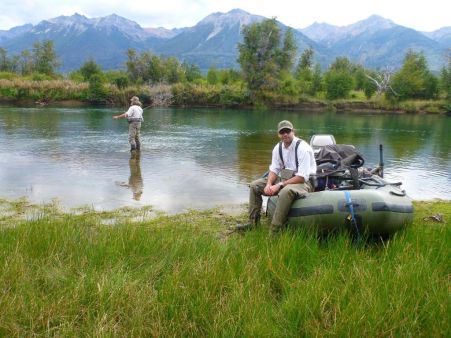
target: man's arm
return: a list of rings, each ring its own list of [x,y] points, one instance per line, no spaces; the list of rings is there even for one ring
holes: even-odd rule
[[[300,184],[305,183],[305,179],[304,177],[295,175],[289,179],[283,182],[285,186],[289,184]]]
[[[127,111],[123,113],[118,115],[114,115],[113,118],[113,119],[126,118],[132,113],[132,107],[134,106],[131,106]]]
[[[300,176],[294,176],[289,179],[279,183],[275,185],[271,185],[268,191],[269,192],[271,192],[272,193],[267,195],[273,195],[279,192],[281,189],[289,184],[298,184],[305,183],[305,181],[304,177]],[[265,188],[265,194],[266,192],[266,186]]]
[[[126,113],[122,113],[124,114],[115,115],[114,114],[113,119],[125,118],[127,115]]]

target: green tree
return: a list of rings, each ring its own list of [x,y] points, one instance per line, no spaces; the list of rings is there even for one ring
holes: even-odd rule
[[[135,50],[131,49],[127,51],[127,60],[126,64],[127,68],[127,74],[132,81],[139,82],[158,83],[165,82],[171,84],[180,82],[191,81],[202,77],[202,76],[198,67],[187,63],[181,64],[178,59],[174,57],[170,57],[166,59],[148,52],[144,52],[139,55]]]
[[[135,67],[137,75],[136,79],[135,79],[138,83],[143,81],[146,82],[152,82],[151,74],[151,70],[150,66],[152,63],[153,54],[149,52],[144,52],[137,56]]]
[[[200,69],[197,65],[186,63],[188,62],[183,62],[182,64],[182,68],[184,71],[186,79],[186,81],[190,82],[194,82],[194,81],[202,78],[202,75]]]
[[[140,75],[138,72],[137,65],[137,54],[136,50],[132,49],[128,49],[127,52],[127,59],[126,64],[127,72],[130,78],[134,81],[138,80],[138,79]]]
[[[351,62],[347,57],[337,57],[332,64],[331,64],[329,69],[334,71],[343,72],[347,73],[351,75],[352,74],[354,70],[354,66]]]
[[[292,29],[288,28],[284,35],[283,43],[283,47],[278,52],[278,65],[281,72],[285,71],[286,72],[291,72],[296,54],[297,49],[293,34]]]
[[[45,74],[50,76],[55,74],[57,69],[60,65],[56,53],[54,49],[54,45],[53,41],[49,40],[45,40],[41,42],[37,41],[33,46],[32,56],[34,65],[34,71]]]
[[[184,82],[186,78],[185,73],[179,61],[174,57],[169,57],[169,58],[165,60],[165,73],[164,77],[166,82],[170,84],[172,84],[180,82]]]
[[[108,82],[114,84],[117,88],[122,89],[128,87],[130,82],[128,76],[126,72],[121,70],[110,70],[103,73],[103,74]]]
[[[412,51],[408,51],[404,59],[404,62],[399,72],[394,75],[392,83],[392,87],[400,99],[414,98],[427,99],[433,98],[437,94],[438,84],[437,78],[429,71],[426,59],[423,53],[420,53]]]
[[[0,47],[0,72],[4,72],[17,73],[19,70],[19,58],[20,57],[16,56],[9,57],[6,49]]]
[[[219,83],[220,79],[220,75],[216,67],[212,66],[213,67],[210,67],[207,73],[207,82],[208,84],[212,84],[214,85]]]
[[[314,94],[313,85],[312,80],[313,82],[313,74],[312,69],[314,52],[312,48],[307,48],[302,53],[295,71],[295,77],[298,81],[300,89],[302,93]]]
[[[233,69],[220,69],[222,70],[218,70],[219,78],[219,82],[224,85],[226,85],[242,81],[241,73],[240,72]]]
[[[298,65],[296,69],[296,75],[298,76],[302,76],[303,72],[307,71],[311,71],[311,70],[313,66],[313,62],[314,50],[310,47],[309,47],[302,52]]]
[[[93,74],[89,79],[88,95],[88,99],[95,102],[101,102],[106,100],[108,93],[104,85],[104,81],[102,77],[98,74]]]
[[[447,65],[442,68],[440,80],[440,85],[442,89],[445,93],[448,101],[451,101],[451,51],[450,49],[450,53],[447,58]]]
[[[90,58],[83,64],[79,70],[80,73],[83,77],[84,81],[89,81],[90,77],[94,75],[101,75],[102,73],[101,67],[93,60],[95,59]]]
[[[280,31],[275,18],[248,25],[243,28],[243,43],[238,44],[239,54],[238,62],[240,63],[244,79],[247,84],[252,101],[264,101],[272,97],[273,93],[277,91],[282,77],[282,73],[290,69],[293,63],[295,48],[291,31],[287,31],[282,48],[280,45]]]
[[[19,70],[22,75],[28,75],[32,73],[34,68],[33,59],[31,52],[28,50],[23,50],[20,55],[19,60]]]
[[[18,73],[20,72],[20,56],[18,55],[13,55],[13,56],[9,58],[9,67],[11,72]]]
[[[222,78],[222,83],[227,84],[241,82],[242,80],[242,75],[240,71],[233,69],[228,69],[223,71],[227,74],[227,82],[225,82]]]
[[[309,94],[312,95],[316,95],[318,92],[322,90],[323,84],[323,80],[322,75],[321,68],[319,64],[316,64],[313,70],[312,75],[312,79],[311,86]]]
[[[329,70],[331,71],[326,72],[325,77],[326,97],[329,99],[335,99],[344,98],[348,97],[349,93],[353,86],[353,82],[352,77],[344,72],[333,70]]]
[[[344,98],[348,97],[349,93],[354,86],[354,83],[352,74],[352,64],[347,58],[343,57],[337,57],[334,62],[324,76],[326,95],[327,99],[333,99]]]
[[[146,80],[152,83],[159,83],[164,80],[165,68],[164,63],[162,59],[156,55],[151,55],[148,62],[147,71],[145,76]]]
[[[0,71],[4,72],[9,71],[9,62],[6,49],[0,47]]]
[[[374,71],[366,70],[362,65],[358,65],[354,67],[353,73],[354,79],[354,85],[355,83],[354,89],[358,90],[362,90],[364,92],[367,99],[370,99],[377,89],[375,83],[367,76],[369,75],[373,78],[377,77],[376,76]]]

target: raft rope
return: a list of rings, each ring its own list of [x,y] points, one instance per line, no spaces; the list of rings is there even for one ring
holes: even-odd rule
[[[351,222],[354,226],[356,230],[358,241],[360,238],[360,234],[355,216],[351,195],[350,191],[344,191],[346,202],[346,204],[349,210],[351,219]]]

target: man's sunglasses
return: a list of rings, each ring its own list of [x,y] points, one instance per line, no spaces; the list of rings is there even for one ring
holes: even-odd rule
[[[287,128],[285,129],[283,129],[279,131],[279,133],[280,135],[287,134],[291,133],[292,130]]]

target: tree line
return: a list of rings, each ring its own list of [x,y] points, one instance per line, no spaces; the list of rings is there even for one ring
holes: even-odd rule
[[[18,55],[8,56],[7,51],[0,47],[0,78],[9,78],[18,75],[31,80],[58,79],[66,77],[75,82],[89,82],[90,99],[101,99],[109,95],[105,84],[113,85],[120,89],[138,85],[151,86],[156,84],[183,85],[185,89],[195,85],[230,86],[237,88],[249,103],[288,103],[298,101],[301,97],[333,100],[352,98],[361,92],[367,99],[383,96],[391,100],[447,98],[451,102],[451,50],[447,57],[447,62],[438,76],[430,71],[423,53],[409,50],[406,54],[401,68],[397,70],[388,68],[373,70],[352,62],[347,57],[338,57],[324,70],[314,61],[315,53],[312,48],[305,49],[297,60],[297,49],[291,29],[282,32],[274,18],[246,26],[242,30],[243,42],[238,45],[240,70],[210,68],[206,74],[202,73],[197,65],[179,61],[176,57],[159,56],[150,52],[138,52],[132,49],[128,50],[125,70],[115,70],[105,71],[92,59],[87,60],[79,69],[66,75],[58,74],[57,70],[60,64],[52,41],[36,42],[31,50],[25,50]]]

